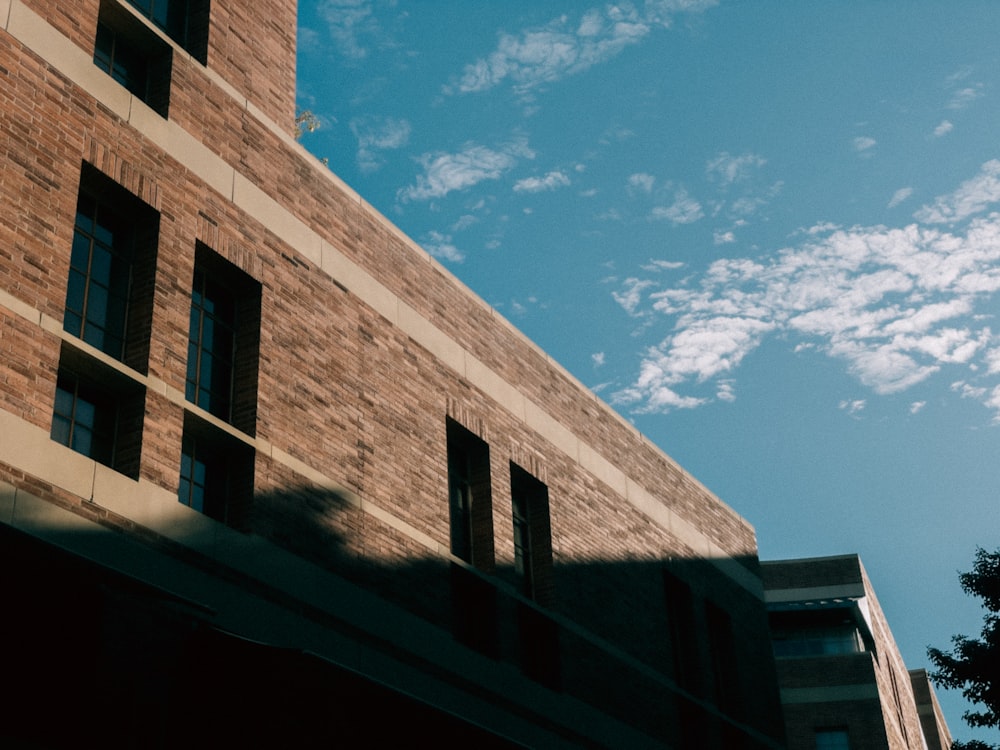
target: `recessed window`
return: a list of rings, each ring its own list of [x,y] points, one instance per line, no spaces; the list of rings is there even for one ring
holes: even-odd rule
[[[261,295],[259,283],[202,245],[197,248],[190,309],[186,394],[187,400],[252,435],[255,429],[257,372],[258,367],[260,303]]]
[[[447,419],[447,450],[451,551],[454,556],[487,573],[492,573],[495,567],[490,480],[489,448],[486,442],[453,420]],[[496,656],[498,646],[496,589],[490,581],[465,567],[455,564],[451,568],[451,587],[454,636],[458,641],[487,655]]]
[[[220,430],[188,414],[185,420],[182,444],[178,499],[181,503],[216,520],[235,526],[239,525],[252,495],[254,454],[252,448]]]
[[[714,681],[716,704],[729,715],[742,718],[742,707],[740,684],[740,678],[732,620],[728,612],[709,600],[706,604],[706,620]]]
[[[172,50],[169,44],[113,2],[106,0],[101,6],[95,42],[94,63],[132,93],[165,118],[168,114],[169,92],[172,62]]]
[[[512,462],[510,466],[514,557],[514,572],[526,597],[546,603],[550,587],[552,559],[548,489],[545,484]]]
[[[817,729],[815,732],[815,746],[816,750],[850,750],[849,734],[846,729]]]
[[[144,408],[144,391],[140,386],[65,345],[60,360],[54,404],[51,432],[52,439],[96,461],[134,478],[138,478],[142,423]]]
[[[451,541],[452,554],[480,569],[492,572],[494,565],[494,551],[489,449],[487,443],[467,429],[449,419],[447,425],[448,467]]]
[[[144,373],[147,364],[149,327],[152,308],[152,279],[155,268],[156,238],[159,216],[154,210],[91,167],[84,166],[75,221],[63,325],[64,330],[114,358]]]
[[[865,644],[850,609],[835,607],[826,610],[774,612],[769,616],[774,654],[779,658],[803,658],[850,654],[865,651]]]
[[[206,64],[208,33],[209,11],[209,0],[127,0],[131,5],[161,29],[172,39],[202,63]]]
[[[669,571],[663,570],[664,590],[675,679],[680,686],[691,692],[698,692],[699,685],[698,632],[695,619],[693,594],[688,584]]]

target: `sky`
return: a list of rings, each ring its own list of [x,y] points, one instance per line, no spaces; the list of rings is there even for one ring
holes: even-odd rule
[[[1000,549],[1000,45],[1000,9],[993,0],[801,0],[638,0],[613,4],[580,0],[299,0],[298,104],[321,124],[301,142],[370,203],[755,527],[762,560],[856,553],[862,558],[908,667],[927,667],[926,646],[949,648],[952,634],[979,635],[984,611],[960,590],[957,573],[970,569],[976,548]],[[954,737],[998,742],[1000,734],[969,730],[960,716],[969,707],[957,692],[938,691]]]

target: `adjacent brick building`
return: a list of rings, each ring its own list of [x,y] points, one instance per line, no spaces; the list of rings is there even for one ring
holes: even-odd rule
[[[44,746],[361,743],[423,736],[442,746],[778,748],[783,730],[753,529],[505,321],[304,150],[294,139],[295,0],[0,0],[0,557],[4,563],[2,639],[9,696],[0,739]]]
[[[766,562],[762,565],[789,750],[917,750],[949,748],[952,739],[924,670],[907,671],[861,561],[855,554],[842,556]]]

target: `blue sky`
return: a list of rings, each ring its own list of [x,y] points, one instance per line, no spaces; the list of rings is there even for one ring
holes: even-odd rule
[[[957,572],[970,568],[975,547],[1000,548],[1000,140],[1000,9],[991,1],[870,0],[865,2],[658,0],[613,5],[563,0],[425,0],[300,0],[298,105],[317,114],[322,126],[302,143],[446,267],[756,526],[762,559],[858,552],[865,563],[909,667],[926,666],[925,646],[948,647],[952,633],[979,634],[981,610],[959,590]],[[1000,739],[965,728],[961,696],[941,693],[951,730],[959,738]]]

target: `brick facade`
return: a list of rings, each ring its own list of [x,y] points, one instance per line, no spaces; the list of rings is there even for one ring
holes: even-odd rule
[[[468,290],[294,142],[295,0],[211,1],[204,65],[124,2],[105,0],[172,47],[169,117],[164,119],[92,64],[100,1],[0,0],[0,435],[0,522],[211,610],[197,621],[275,646],[303,649],[411,695],[423,691],[432,707],[518,743],[543,746],[640,746],[779,747],[782,732],[753,529]],[[127,192],[156,215],[155,232],[155,271],[144,295],[148,322],[126,364],[63,331],[77,200],[89,178]],[[200,251],[221,259],[259,284],[259,313],[239,307],[238,324],[254,335],[249,346],[237,335],[232,420],[211,415],[186,399],[192,283]],[[134,476],[114,471],[50,439],[59,371],[78,361],[98,386],[122,380],[143,394],[141,440],[125,447],[139,456]],[[449,418],[488,444],[492,531],[492,566],[467,565],[451,551],[447,447]],[[552,567],[537,602],[517,589],[511,499],[511,462],[547,487]],[[226,525],[176,501],[187,457],[183,444],[195,426],[211,443],[247,453],[252,469],[230,478]],[[689,644],[670,643],[665,570],[690,587],[695,639]],[[464,603],[456,602],[455,571],[469,580],[478,620],[496,632],[467,648],[451,636]],[[731,661],[723,688],[706,615],[708,602],[726,614]],[[693,652],[700,676],[686,689],[678,689],[677,649]]]

